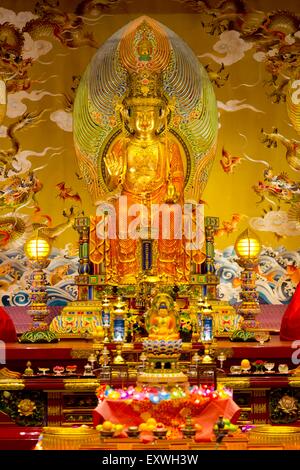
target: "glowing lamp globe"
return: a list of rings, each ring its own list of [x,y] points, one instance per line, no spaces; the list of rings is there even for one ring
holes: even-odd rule
[[[25,243],[24,249],[26,256],[31,260],[41,260],[45,259],[49,256],[51,248],[49,241],[46,238],[42,237],[34,237],[30,239]]]
[[[261,248],[261,244],[259,239],[253,231],[246,229],[237,239],[235,245],[235,250],[237,254],[240,258],[249,259],[255,259],[259,255]]]

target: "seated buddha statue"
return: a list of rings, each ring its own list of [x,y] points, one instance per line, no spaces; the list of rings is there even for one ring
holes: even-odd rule
[[[179,334],[175,331],[176,325],[176,321],[174,315],[168,311],[167,307],[165,303],[161,303],[158,311],[156,315],[152,319],[148,337],[149,339],[166,340],[171,340],[179,338]]]
[[[153,299],[152,305],[150,309],[146,315],[146,324],[148,332],[148,339],[153,340],[174,340],[179,339],[178,326],[178,316],[174,306],[173,300],[166,294],[159,294]]]

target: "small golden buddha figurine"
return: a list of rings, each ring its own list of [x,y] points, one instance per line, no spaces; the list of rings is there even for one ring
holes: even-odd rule
[[[27,376],[32,376],[33,374],[34,373],[32,368],[31,367],[31,363],[29,360],[26,365],[26,370],[25,368],[24,375]]]
[[[210,349],[208,345],[206,345],[205,348],[204,352],[204,356],[202,358],[201,362],[205,364],[212,363],[213,361],[213,359],[210,354],[211,354],[211,353]]]
[[[156,316],[152,318],[150,329],[149,339],[165,339],[163,340],[178,339],[180,335],[173,330],[175,330],[176,322],[174,316],[171,312],[169,312],[165,303],[161,303],[158,311]]]
[[[180,195],[176,189],[176,188],[173,182],[171,181],[169,181],[167,188],[167,193],[165,197],[164,202],[168,204],[175,204],[178,200],[180,196]]]
[[[167,294],[158,294],[154,299],[151,307],[147,314],[147,327],[149,335],[148,338],[152,340],[174,340],[179,339],[178,326],[178,316],[176,310],[175,312],[174,303],[171,297]]]
[[[118,364],[124,364],[125,361],[123,357],[122,356],[122,345],[117,345],[116,348],[116,355],[113,360],[113,363],[117,365]]]

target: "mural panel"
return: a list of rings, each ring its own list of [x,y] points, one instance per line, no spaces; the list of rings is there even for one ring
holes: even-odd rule
[[[217,154],[203,197],[206,215],[220,216],[220,227],[216,233],[217,265],[221,280],[219,296],[234,303],[239,300],[239,270],[232,247],[238,234],[248,226],[258,232],[264,246],[258,268],[258,288],[262,303],[287,303],[300,279],[300,136],[300,11],[293,1],[226,1],[166,0],[160,8],[145,1],[100,0],[64,1],[53,0],[21,1],[2,0],[0,10],[0,297],[3,305],[25,305],[27,301],[26,284],[28,275],[26,259],[22,247],[27,238],[38,231],[51,239],[53,246],[50,265],[47,269],[51,302],[62,303],[77,298],[73,281],[77,268],[77,234],[72,228],[75,216],[95,214],[95,209],[76,162],[72,131],[74,98],[81,77],[92,57],[107,38],[130,21],[144,13],[159,21],[174,31],[193,49],[208,73],[217,97],[219,116],[219,130]]]

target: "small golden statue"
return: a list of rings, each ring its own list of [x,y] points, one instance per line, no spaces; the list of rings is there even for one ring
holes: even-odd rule
[[[164,199],[164,202],[168,204],[175,204],[178,200],[180,196],[180,193],[177,191],[175,186],[171,179],[169,180],[167,188],[167,193]]]
[[[94,327],[94,328],[91,335],[92,335],[94,343],[94,346],[99,346],[103,343],[105,334],[104,330],[102,325],[98,325]]]
[[[123,345],[119,344],[116,347],[116,355],[113,360],[113,364],[120,365],[120,364],[124,364],[125,361],[123,357],[122,356],[122,346]]]
[[[179,317],[174,305],[174,302],[170,295],[162,293],[159,293],[153,300],[152,305],[146,315],[146,326],[149,334],[148,338],[152,340],[174,340],[179,339],[178,327]]]
[[[26,368],[24,372],[24,375],[27,376],[32,376],[34,373],[33,369],[31,368],[31,364],[32,365],[30,361],[29,360],[26,364]]]

